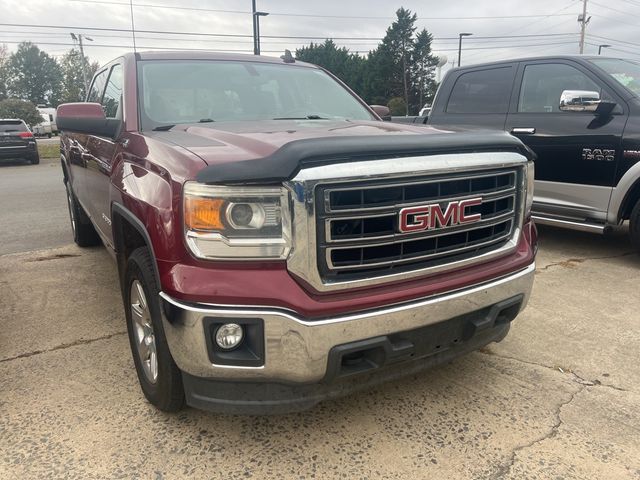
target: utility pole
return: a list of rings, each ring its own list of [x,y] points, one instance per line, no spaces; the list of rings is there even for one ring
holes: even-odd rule
[[[588,0],[583,0],[583,12],[578,17],[578,21],[581,25],[580,40],[579,49],[579,53],[582,54],[584,53],[586,27],[592,17],[587,18],[587,4]]]
[[[86,37],[81,34],[77,34],[71,33],[71,36],[74,41],[78,41],[81,59],[81,65],[84,85],[85,91],[85,96],[88,91],[88,87],[89,87],[88,83],[86,63],[86,59],[84,54],[83,45],[83,36],[86,40],[93,41],[93,39],[89,37]]]

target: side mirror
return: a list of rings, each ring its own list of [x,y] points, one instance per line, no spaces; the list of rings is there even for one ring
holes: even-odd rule
[[[106,118],[104,111],[101,105],[97,103],[68,103],[57,106],[56,122],[59,130],[66,131],[90,134],[112,138],[116,136],[120,128],[121,121],[117,119]]]
[[[386,106],[380,105],[370,105],[370,107],[382,120],[387,121],[391,121],[390,109]]]
[[[559,107],[560,111],[567,112],[592,112],[601,115],[610,115],[616,105],[614,102],[601,101],[599,92],[594,91],[572,90],[564,90],[561,95]]]

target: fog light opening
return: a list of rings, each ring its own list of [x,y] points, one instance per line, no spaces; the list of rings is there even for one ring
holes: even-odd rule
[[[222,349],[226,351],[232,350],[238,347],[242,342],[244,335],[243,329],[240,325],[233,323],[224,324],[219,327],[216,332],[215,337],[216,344]]]

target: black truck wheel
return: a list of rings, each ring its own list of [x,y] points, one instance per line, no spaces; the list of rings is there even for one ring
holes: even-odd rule
[[[181,373],[171,356],[164,332],[159,301],[159,290],[154,273],[151,256],[147,248],[138,248],[129,256],[125,276],[124,295],[127,326],[131,349],[137,374],[142,391],[149,402],[161,410],[170,412],[180,410],[184,404],[184,392]]]
[[[100,243],[100,239],[87,214],[77,200],[69,182],[65,181],[67,197],[68,207],[74,242],[81,247],[87,247],[96,245]]]
[[[632,244],[639,254],[640,252],[640,198],[636,203],[631,213],[630,218],[630,233]]]

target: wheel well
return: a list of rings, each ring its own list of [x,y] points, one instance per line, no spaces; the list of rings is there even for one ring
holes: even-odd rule
[[[113,231],[117,262],[121,285],[123,285],[127,262],[132,252],[136,249],[142,247],[148,247],[151,251],[153,257],[153,252],[145,237],[131,221],[115,210],[112,215]]]
[[[637,202],[640,201],[640,179],[635,182],[635,183],[627,193],[625,197],[621,206],[620,211],[619,217],[621,220],[625,220],[629,219],[632,211]]]

